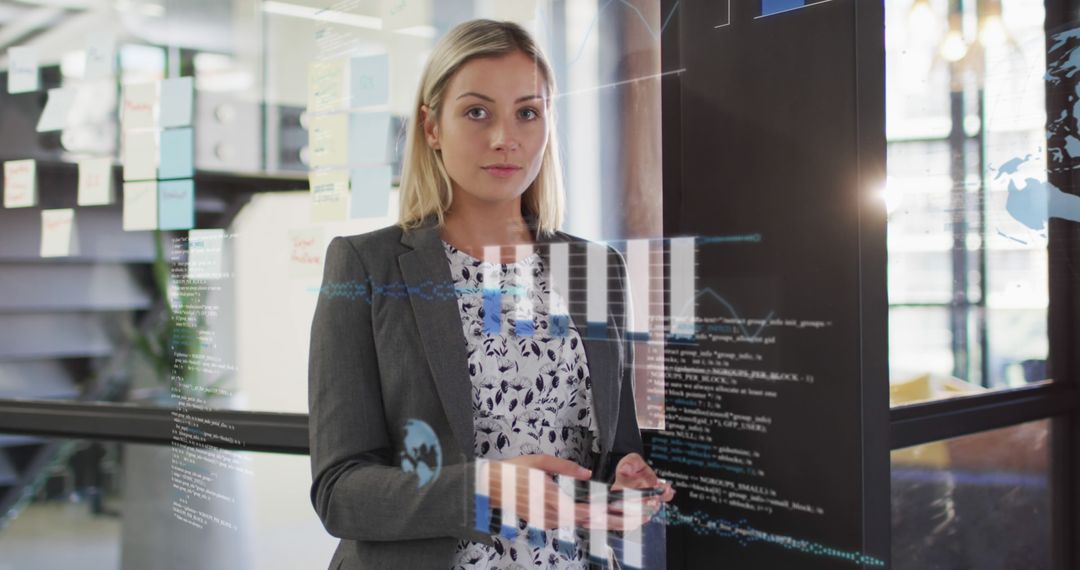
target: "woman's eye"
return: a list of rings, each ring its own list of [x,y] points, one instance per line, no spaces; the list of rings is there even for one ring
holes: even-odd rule
[[[530,108],[525,108],[527,109],[522,109],[519,113],[522,118],[528,120],[532,120],[538,118],[539,116],[538,112],[534,109]]]
[[[486,109],[475,107],[467,110],[466,115],[471,118],[476,119],[482,119],[486,117]]]

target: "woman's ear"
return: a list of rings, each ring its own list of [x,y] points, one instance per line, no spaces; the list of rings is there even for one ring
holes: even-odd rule
[[[436,150],[441,150],[439,139],[439,131],[436,116],[427,105],[422,105],[420,109],[421,120],[426,142],[431,149]]]

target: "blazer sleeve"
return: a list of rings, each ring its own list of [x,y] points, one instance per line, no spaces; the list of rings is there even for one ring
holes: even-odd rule
[[[312,504],[327,531],[337,538],[366,541],[380,541],[451,537],[490,541],[490,537],[471,528],[471,492],[474,462],[444,465],[438,477],[419,488],[417,475],[401,470],[395,463],[383,404],[377,354],[373,335],[371,298],[363,298],[371,281],[354,246],[345,238],[335,237],[327,248],[322,286],[311,326],[308,387],[310,456],[313,480],[310,492]]]
[[[632,299],[626,274],[625,261],[621,254],[616,250],[609,248],[609,254],[616,272],[616,302],[613,307],[625,307],[621,315],[619,310],[613,311],[618,334],[623,346],[623,357],[620,372],[620,396],[615,436],[610,455],[606,463],[603,478],[610,483],[615,480],[615,468],[620,460],[626,455],[632,453],[644,454],[644,448],[637,418],[634,391],[634,343],[627,335],[627,326],[633,317]]]

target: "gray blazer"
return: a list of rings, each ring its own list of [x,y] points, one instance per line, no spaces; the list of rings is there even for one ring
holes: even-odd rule
[[[327,248],[323,281],[311,329],[309,367],[309,427],[313,506],[328,533],[341,539],[328,569],[448,569],[459,538],[491,543],[491,536],[473,529],[473,417],[466,347],[454,286],[435,220],[431,217],[419,228],[404,233],[397,225],[362,235],[334,238]],[[591,467],[597,480],[613,481],[613,467],[626,452],[643,452],[632,392],[632,343],[624,341],[625,267],[620,254],[609,247],[609,293],[607,338],[586,338],[584,315],[584,240],[559,233],[542,242],[568,242],[571,253],[571,316],[581,334],[592,379],[592,396],[601,452]],[[402,470],[399,459],[404,443],[404,425],[409,419],[419,419],[431,426],[441,445],[444,460],[439,476],[420,488],[417,475]]]

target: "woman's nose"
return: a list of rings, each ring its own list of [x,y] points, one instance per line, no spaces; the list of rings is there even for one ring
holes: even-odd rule
[[[520,147],[510,127],[501,121],[494,125],[491,136],[491,148],[496,151],[501,152],[515,151]]]

